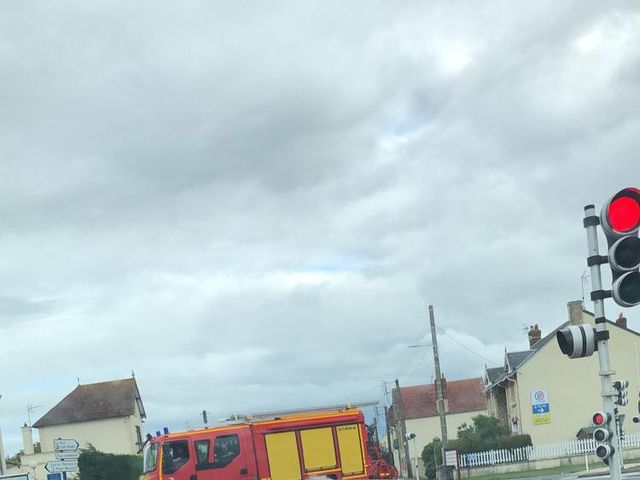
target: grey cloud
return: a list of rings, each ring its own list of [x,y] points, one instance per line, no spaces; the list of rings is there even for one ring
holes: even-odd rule
[[[149,429],[195,421],[203,407],[220,417],[233,413],[382,398],[380,380],[398,378],[403,385],[429,381],[432,366],[428,350],[407,348],[427,338],[426,305],[434,303],[439,326],[482,357],[441,335],[442,367],[449,378],[480,375],[486,359],[500,363],[503,350],[527,348],[522,326],[537,321],[546,333],[566,318],[566,302],[580,297],[585,248],[581,218],[583,204],[602,202],[618,188],[637,181],[638,93],[637,5],[629,1],[610,6],[597,1],[522,5],[498,1],[477,5],[374,2],[361,9],[323,2],[270,6],[200,2],[153,5],[71,2],[62,6],[5,2],[0,9],[0,278],[0,365],[16,365],[0,374],[0,420],[10,452],[18,448],[25,403],[55,404],[80,378],[83,383],[127,376],[135,369],[150,416]],[[574,45],[585,35],[600,31],[593,41],[582,53]],[[628,313],[631,328],[638,315]]]

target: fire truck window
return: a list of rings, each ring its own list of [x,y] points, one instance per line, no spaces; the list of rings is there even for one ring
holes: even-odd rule
[[[214,466],[219,468],[227,465],[235,458],[239,455],[240,451],[238,435],[225,435],[216,437],[214,445]]]
[[[157,442],[152,444],[147,444],[144,449],[143,456],[143,473],[155,471],[157,464],[158,446]]]
[[[210,440],[199,440],[194,442],[196,454],[197,466],[206,466],[210,465],[209,459],[210,445]]]
[[[185,439],[184,441],[178,441],[168,442],[163,445],[163,473],[174,473],[189,461],[189,454],[188,443]]]

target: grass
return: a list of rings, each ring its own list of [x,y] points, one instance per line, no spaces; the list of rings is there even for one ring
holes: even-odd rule
[[[556,475],[581,472],[585,470],[584,465],[565,465],[563,466],[533,470],[520,471],[505,473],[497,473],[475,476],[469,477],[472,479],[505,479],[503,480],[512,479],[534,477],[552,475]]]

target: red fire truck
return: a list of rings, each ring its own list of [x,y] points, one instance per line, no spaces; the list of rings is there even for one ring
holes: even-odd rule
[[[144,449],[143,473],[139,480],[298,480],[319,477],[348,480],[374,478],[397,479],[397,471],[383,460],[377,448],[369,446],[363,412],[354,408],[345,408],[337,411],[311,412],[277,416],[267,419],[245,417],[238,423],[207,429],[177,433],[167,433],[153,438],[149,437]]]

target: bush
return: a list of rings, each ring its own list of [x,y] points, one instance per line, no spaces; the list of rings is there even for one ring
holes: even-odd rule
[[[524,447],[532,445],[531,437],[526,434],[521,435],[514,435],[500,438],[498,442],[498,449],[508,449]]]
[[[92,445],[88,449],[82,450],[78,461],[79,469],[78,480],[138,480],[142,470],[142,457],[137,455],[122,455],[108,454],[97,451]]]
[[[500,422],[497,418],[484,415],[477,415],[472,418],[472,426],[465,423],[458,427],[457,436],[457,447],[461,453],[470,453],[491,450],[498,448],[500,440],[510,435],[509,429]]]
[[[427,479],[436,479],[436,467],[442,464],[442,453],[441,455],[442,444],[441,440],[436,438],[434,441],[426,445],[421,453],[421,457],[426,470]]]

